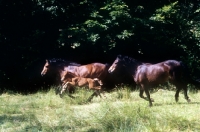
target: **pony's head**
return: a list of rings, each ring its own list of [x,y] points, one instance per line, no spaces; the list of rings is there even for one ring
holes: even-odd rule
[[[50,64],[49,60],[46,60],[46,62],[41,73],[42,77],[43,76],[48,72],[50,68]]]
[[[109,73],[113,73],[115,71],[120,70],[120,68],[121,68],[125,69],[124,68],[129,70],[131,69],[135,70],[135,66],[136,67],[142,63],[130,57],[126,56],[118,55],[114,62],[113,63],[108,70]]]
[[[122,66],[123,64],[124,59],[122,58],[125,58],[121,55],[118,55],[114,62],[113,63],[108,70],[109,73],[113,73],[117,68]]]
[[[55,58],[48,60],[46,58],[46,62],[41,73],[42,77],[43,76],[50,72],[54,72],[60,70],[64,70],[65,67],[70,66],[80,66],[80,64],[74,62],[68,61],[61,59],[56,59]]]

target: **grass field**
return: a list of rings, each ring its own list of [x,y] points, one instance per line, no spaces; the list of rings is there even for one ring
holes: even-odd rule
[[[7,92],[0,96],[0,131],[3,132],[65,132],[134,132],[132,131],[141,132],[177,132],[182,131],[187,132],[200,131],[200,93],[189,93],[189,96],[192,102],[188,104],[180,92],[179,103],[175,103],[174,97],[175,91],[160,90],[150,95],[155,101],[152,108],[148,107],[148,102],[142,99],[138,96],[139,92],[137,91],[130,91],[126,88],[122,90],[116,90],[109,93],[105,93],[106,97],[100,98],[96,97],[89,103],[85,103],[86,100],[93,92],[81,89],[72,94],[77,98],[71,99],[66,95],[62,98],[55,94],[53,88],[47,92],[38,92],[35,94],[24,95]]]

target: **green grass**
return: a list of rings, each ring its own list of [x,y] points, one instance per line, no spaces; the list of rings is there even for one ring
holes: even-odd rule
[[[200,93],[189,93],[189,96],[192,101],[191,103],[187,103],[182,93],[180,93],[179,102],[175,103],[174,97],[175,93],[174,91],[160,90],[150,95],[155,101],[152,108],[148,107],[148,102],[140,98],[138,91],[130,91],[126,88],[121,90],[116,90],[109,93],[105,93],[106,97],[100,98],[96,97],[89,103],[85,102],[92,93],[91,91],[81,89],[77,90],[75,94],[72,95],[77,98],[71,99],[66,95],[62,98],[55,94],[53,88],[48,92],[39,92],[35,94],[26,95],[5,93],[0,96],[0,131],[5,132],[43,132],[61,132],[65,131],[74,132],[107,132],[111,131],[118,132],[131,132],[135,131],[140,132],[151,132],[186,131],[184,132],[200,131],[199,121],[200,123]]]

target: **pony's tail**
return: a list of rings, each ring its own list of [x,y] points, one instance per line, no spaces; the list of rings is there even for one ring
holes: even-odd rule
[[[181,65],[183,69],[184,73],[184,77],[186,80],[187,82],[188,80],[188,83],[193,85],[197,88],[200,89],[200,79],[196,79],[198,80],[193,79],[190,73],[188,66],[182,62],[180,62]]]

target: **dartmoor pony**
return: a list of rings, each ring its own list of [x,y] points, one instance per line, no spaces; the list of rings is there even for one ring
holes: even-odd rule
[[[60,83],[62,82],[60,81],[64,70],[71,69],[74,67],[80,66],[80,64],[74,62],[68,61],[62,59],[58,59],[52,58],[54,59],[46,60],[46,62],[41,73],[41,76],[43,76],[47,74],[51,75],[56,78],[56,80]]]
[[[70,61],[65,61],[67,60],[52,58],[54,59],[52,59],[47,60],[46,58],[46,62],[43,67],[41,74],[41,76],[45,76],[52,81],[54,85],[56,85],[60,86],[62,84],[61,79],[62,76],[64,71],[70,68],[71,70],[74,67],[80,66],[80,64]],[[56,94],[57,94],[59,89],[56,89]]]
[[[184,92],[184,96],[188,103],[190,100],[187,94],[187,88],[188,80],[191,80],[185,66],[184,65],[181,61],[171,60],[167,60],[156,64],[144,63],[138,61],[134,59],[127,56],[124,56],[118,55],[116,59],[113,63],[111,67],[108,69],[109,73],[112,73],[118,70],[118,68],[122,67],[127,70],[134,80],[140,87],[140,91],[139,96],[144,99],[149,101],[149,106],[152,106],[152,101],[153,101],[150,97],[149,88],[151,87],[165,82],[168,81],[176,86],[175,100],[178,101],[179,93],[181,89],[182,91],[182,88]],[[142,96],[144,91],[147,97]]]
[[[46,62],[43,69],[41,73],[42,76],[46,75],[48,73],[55,73],[51,75],[57,78],[57,83],[58,81],[60,85],[62,83],[61,78],[63,75],[64,71],[67,71],[73,73],[76,77],[91,78],[93,79],[96,78],[100,79],[103,83],[103,85],[105,81],[107,81],[108,70],[108,66],[107,64],[97,63],[92,63],[84,65],[82,65],[72,62],[66,61],[59,59],[53,59],[51,60],[46,60]]]
[[[97,78],[92,79],[92,78],[77,77],[75,74],[67,71],[65,71],[62,78],[61,79],[62,83],[63,81],[63,86],[61,91],[60,93],[60,97],[62,94],[66,89],[67,87],[67,90],[74,89],[75,86],[83,87],[84,86],[88,86],[90,90],[95,90],[95,92],[89,97],[88,101],[90,101],[93,97],[94,96],[96,95],[97,96],[99,95],[101,97],[100,93],[101,89],[102,84],[103,85],[102,81]]]

